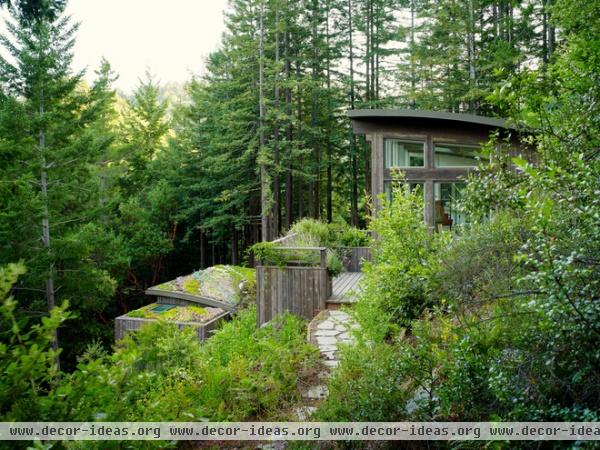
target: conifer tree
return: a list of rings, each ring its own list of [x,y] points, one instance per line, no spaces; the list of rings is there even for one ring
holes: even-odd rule
[[[77,25],[72,25],[67,17],[59,17],[60,7],[53,4],[32,19],[19,9],[6,24],[11,37],[1,37],[1,42],[13,59],[0,58],[0,79],[5,90],[2,100],[2,146],[10,151],[13,157],[7,162],[3,201],[10,205],[20,205],[11,213],[0,217],[2,263],[26,259],[28,274],[16,289],[19,295],[27,298],[28,314],[39,314],[45,309],[51,311],[62,298],[69,298],[81,320],[102,311],[114,292],[114,282],[105,268],[94,259],[96,239],[86,243],[85,236],[91,233],[98,214],[98,189],[92,172],[106,148],[106,143],[94,135],[93,125],[107,104],[101,100],[107,85],[100,83],[90,89],[83,85],[80,74],[71,72],[72,52]],[[67,348],[84,344],[67,339]],[[93,330],[88,330],[88,340],[98,336]],[[58,337],[54,338],[54,347],[58,347]]]

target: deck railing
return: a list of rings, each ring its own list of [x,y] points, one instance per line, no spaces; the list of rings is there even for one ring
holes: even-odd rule
[[[338,254],[346,271],[353,272],[359,272],[364,260],[371,260],[370,247],[335,247],[331,249],[323,247],[297,245],[300,241],[301,235],[291,234],[272,241],[276,246],[274,250],[279,253],[281,257],[276,259],[286,262],[279,265],[270,264],[266,261],[260,261],[256,269],[258,314],[258,322],[259,326],[267,322],[279,314],[286,312],[290,312],[310,320],[320,311],[326,308],[326,301],[332,294],[332,280],[327,265],[327,250],[333,250]]]

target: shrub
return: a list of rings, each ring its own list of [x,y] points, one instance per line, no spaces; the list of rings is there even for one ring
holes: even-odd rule
[[[353,227],[346,227],[341,231],[337,237],[337,244],[344,247],[365,247],[370,245],[371,241],[368,235],[363,231],[357,229]]]
[[[370,245],[370,239],[367,234],[360,230],[343,223],[324,223],[318,220],[310,218],[304,218],[295,223],[290,230],[288,234],[294,233],[298,235],[296,241],[302,241],[302,245],[333,247],[341,246],[350,247],[360,247]]]
[[[77,370],[68,376],[45,400],[44,418],[48,420],[91,421],[95,420],[138,421],[248,420],[286,417],[290,404],[298,400],[297,382],[312,375],[318,359],[317,350],[305,343],[305,323],[294,316],[286,315],[274,321],[271,326],[256,329],[256,309],[249,308],[227,323],[208,341],[199,343],[192,329],[180,330],[174,325],[162,321],[146,325],[120,342],[119,346],[112,355],[100,354],[93,348],[81,358]]]
[[[329,246],[332,242],[332,236],[330,228],[327,224],[315,219],[309,218],[305,218],[296,222],[291,228],[288,234],[296,233],[305,239],[313,242],[312,245],[319,246]]]
[[[405,380],[396,346],[391,346],[384,343],[367,343],[363,341],[357,345],[343,349],[341,363],[328,382],[329,396],[316,413],[314,419],[321,421],[380,421],[384,422],[401,420],[406,417],[405,405],[408,398],[408,392],[401,387]]]
[[[36,421],[39,417],[40,401],[48,390],[58,381],[60,373],[56,363],[61,351],[52,349],[52,343],[56,331],[63,322],[71,317],[67,310],[68,305],[65,301],[60,307],[56,307],[38,323],[32,324],[16,318],[15,313],[17,304],[9,293],[13,285],[19,276],[25,273],[23,264],[10,264],[0,268],[0,331],[0,413],[0,419],[7,421]]]
[[[344,271],[344,267],[342,262],[338,254],[328,248],[327,253],[327,266],[329,274],[333,277],[337,276]]]
[[[436,270],[430,274],[432,289],[445,305],[452,307],[454,312],[459,313],[466,310],[473,310],[493,300],[504,297],[514,289],[516,276],[522,272],[523,265],[514,259],[527,238],[528,233],[525,219],[510,212],[499,212],[488,221],[473,225],[451,241],[448,246],[442,249],[439,254],[439,262],[436,266]]]
[[[250,249],[262,264],[282,267],[289,264],[313,266],[318,266],[320,263],[320,256],[317,252],[310,250],[305,250],[287,249],[283,246],[278,246],[271,242],[262,242],[253,245]],[[335,276],[343,271],[343,265],[338,255],[329,249],[327,249],[326,256],[326,262],[328,270],[331,276]],[[297,241],[295,247],[311,247],[320,246],[309,236],[302,235]]]
[[[449,238],[448,233],[431,233],[423,220],[423,204],[421,195],[414,193],[406,194],[398,187],[391,202],[382,197],[382,208],[371,222],[371,229],[379,236],[373,243],[373,262],[364,266],[365,275],[360,303],[371,304],[364,306],[365,312],[369,312],[368,316],[373,318],[373,324],[363,323],[363,327],[370,329],[376,334],[386,327],[376,316],[388,317],[390,322],[409,327],[411,322],[439,300],[431,295],[432,291],[429,275],[437,270],[439,250],[445,246]]]

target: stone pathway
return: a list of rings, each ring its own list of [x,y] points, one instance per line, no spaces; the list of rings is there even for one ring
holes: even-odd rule
[[[328,393],[326,384],[326,380],[332,369],[338,366],[339,362],[339,343],[352,343],[354,339],[350,331],[358,326],[346,312],[335,310],[324,310],[319,313],[310,323],[308,327],[308,342],[318,347],[325,366],[327,369],[319,374],[318,380],[303,393],[306,403],[295,410],[299,421],[307,420],[312,413],[316,410],[316,404],[327,397]]]
[[[337,367],[339,350],[338,345],[341,343],[352,343],[354,338],[351,336],[350,330],[357,327],[347,312],[337,311],[325,310],[320,313],[313,319],[309,325],[309,332],[308,341],[319,348],[322,357],[326,366],[330,368]]]

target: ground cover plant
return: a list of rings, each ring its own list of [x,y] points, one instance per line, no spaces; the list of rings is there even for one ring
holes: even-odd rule
[[[126,317],[152,319],[156,320],[161,319],[183,322],[206,322],[224,313],[224,309],[191,305],[168,305],[152,303],[141,308],[128,312]]]
[[[216,265],[203,270],[196,271],[189,275],[184,276],[180,276],[173,280],[165,282],[151,288],[158,291],[179,292],[194,295],[200,297],[205,297],[214,298],[233,305],[246,305],[253,302],[256,294],[256,278],[254,269],[242,266],[222,265]]]
[[[0,346],[2,369],[0,376],[0,420],[39,421],[203,421],[282,420],[289,417],[300,398],[301,387],[309,383],[319,370],[318,351],[306,343],[306,322],[290,315],[279,317],[267,326],[256,329],[256,311],[254,306],[241,310],[206,342],[200,344],[192,329],[181,330],[161,318],[120,340],[111,354],[98,345],[91,345],[79,359],[76,369],[70,373],[61,373],[56,366],[56,353],[51,347],[54,331],[70,317],[65,305],[39,324],[17,322],[14,313],[17,304],[7,294],[23,270],[22,266],[13,265],[2,269],[0,273],[2,323],[14,324],[3,329],[3,338],[7,343]],[[108,447],[121,445],[109,442],[92,445]],[[169,443],[147,443],[161,448]],[[62,443],[78,449],[78,443]]]

